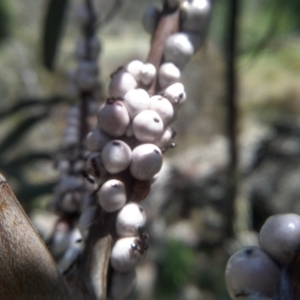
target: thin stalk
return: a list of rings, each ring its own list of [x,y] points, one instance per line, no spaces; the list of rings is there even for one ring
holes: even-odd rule
[[[229,143],[228,154],[229,152],[229,167],[228,171],[232,202],[229,206],[228,210],[228,220],[235,220],[235,205],[237,190],[237,185],[238,169],[237,171],[238,157],[237,132],[238,117],[237,102],[237,81],[236,62],[238,38],[238,22],[239,0],[228,0],[228,21],[226,33],[226,60],[227,64],[226,69],[226,100],[228,112],[227,117],[227,131]],[[228,230],[228,235],[233,235],[233,224],[230,224]]]

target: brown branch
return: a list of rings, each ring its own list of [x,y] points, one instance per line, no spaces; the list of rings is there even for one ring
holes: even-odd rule
[[[55,263],[42,240],[32,225],[23,209],[8,185],[4,177],[0,173],[0,300],[33,300],[48,299],[65,300],[70,298],[63,278],[58,271]]]
[[[166,41],[170,35],[178,31],[179,25],[179,9],[174,10],[170,10],[170,8],[165,5],[158,23],[154,34],[152,40],[151,44],[151,48],[146,62],[153,64],[158,72],[159,67],[163,61],[163,55]],[[149,88],[147,92],[151,95],[153,95],[159,91],[159,86],[157,77]]]

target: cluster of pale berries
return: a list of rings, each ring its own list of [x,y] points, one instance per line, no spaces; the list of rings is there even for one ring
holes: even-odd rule
[[[175,119],[178,111],[186,99],[186,95],[183,84],[179,83],[181,70],[195,52],[199,48],[204,25],[208,22],[210,11],[210,2],[202,1],[186,1],[181,4],[181,32],[171,35],[166,42],[164,56],[164,63],[157,69],[151,64],[135,60],[120,68],[112,74],[108,89],[110,97],[100,107],[98,114],[98,128],[90,132],[86,139],[86,147],[90,152],[86,164],[86,170],[90,177],[99,185],[98,196],[98,202],[105,213],[116,213],[116,228],[117,238],[112,249],[110,260],[113,271],[109,294],[112,299],[124,299],[132,290],[135,283],[135,266],[143,257],[148,246],[148,235],[144,233],[143,228],[146,222],[146,218],[143,208],[137,203],[144,199],[151,184],[161,169],[163,161],[163,152],[174,146],[174,131],[170,126]],[[154,31],[160,12],[148,15],[151,9],[146,12],[144,19],[144,24],[151,24],[151,30]],[[81,215],[82,228],[86,228],[85,224],[96,210],[94,206]],[[156,79],[161,90],[155,95],[149,95],[147,91]]]
[[[66,116],[66,126],[62,141],[62,149],[58,155],[57,164],[57,168],[60,173],[60,178],[54,189],[54,196],[50,205],[53,210],[61,216],[54,229],[49,248],[61,271],[66,271],[76,258],[82,248],[82,243],[79,242],[82,238],[81,234],[76,226],[77,221],[76,217],[83,211],[90,207],[92,200],[91,195],[95,187],[89,184],[82,175],[85,168],[85,163],[87,152],[83,147],[81,135],[81,125],[82,113],[79,105],[72,105],[69,109]],[[75,13],[78,24],[82,33],[76,44],[75,55],[77,62],[77,68],[69,74],[71,79],[70,88],[71,96],[82,101],[87,102],[87,111],[84,116],[95,114],[94,109],[94,99],[99,98],[100,84],[98,78],[98,67],[97,60],[101,47],[100,43],[93,31],[86,34],[87,28],[94,26],[94,21],[91,20],[91,14],[85,4],[77,7]]]
[[[57,168],[60,173],[60,178],[54,189],[54,197],[51,204],[55,212],[75,213],[81,210],[80,206],[88,200],[83,201],[83,198],[88,198],[87,187],[86,181],[82,176],[82,170],[84,169],[85,161],[82,148],[80,148],[80,110],[78,106],[74,105],[69,108],[67,115],[67,123],[62,142],[62,150],[57,160]]]
[[[283,281],[282,276],[286,275],[285,272],[287,268],[298,253],[299,249],[300,233],[300,216],[295,214],[284,214],[280,215],[274,215],[267,219],[259,234],[259,238],[260,248],[256,247],[249,247],[242,249],[234,254],[227,263],[225,278],[228,291],[232,299],[259,300],[272,300],[281,299],[282,292],[288,292],[290,287],[288,282],[285,283],[285,291],[281,291]],[[283,299],[293,299],[291,295]]]
[[[58,160],[57,167],[61,175],[60,179],[55,188],[54,192],[55,198],[52,204],[54,205],[56,211],[68,213],[73,213],[82,211],[82,206],[86,206],[89,191],[82,175],[85,163],[85,152],[82,146],[81,135],[81,112],[78,104],[70,107],[66,117],[67,124],[62,141],[62,149],[61,154]],[[88,110],[87,114],[94,114],[93,110],[93,102],[98,96],[100,85],[98,78],[99,69],[98,68],[97,60],[101,47],[100,43],[95,34],[86,34],[86,29],[94,25],[95,21],[91,20],[91,14],[86,5],[80,5],[76,7],[75,13],[76,19],[82,33],[76,44],[75,51],[75,55],[77,62],[77,68],[69,74],[71,79],[70,88],[75,98],[85,97],[84,101],[87,101]],[[83,197],[86,201],[81,201]]]

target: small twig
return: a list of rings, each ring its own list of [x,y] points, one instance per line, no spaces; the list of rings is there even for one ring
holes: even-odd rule
[[[85,27],[84,30],[84,34],[86,42],[85,44],[86,46],[85,57],[86,61],[91,59],[91,51],[90,46],[91,46],[89,42],[90,38],[95,35],[97,17],[91,0],[84,0],[85,2],[86,7],[89,13],[89,21]],[[92,97],[93,97],[93,93],[90,91],[81,91],[80,96],[79,94],[80,99],[80,103],[81,119],[80,141],[83,143],[84,140],[90,129],[90,127],[88,121],[88,104]]]

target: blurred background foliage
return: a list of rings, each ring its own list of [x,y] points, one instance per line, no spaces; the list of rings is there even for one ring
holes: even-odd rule
[[[75,68],[76,63],[72,53],[79,33],[73,13],[75,5],[81,0],[64,1],[60,0],[45,1],[27,0],[0,0],[0,120],[1,124],[0,139],[0,169],[6,177],[22,204],[29,213],[35,208],[45,208],[58,175],[54,167],[53,160],[59,148],[65,123],[64,116],[69,102],[76,101],[68,89],[68,72]],[[270,127],[275,121],[284,120],[299,122],[300,106],[300,2],[296,0],[242,0],[239,19],[239,49],[238,53],[239,107],[240,116],[239,127],[241,136],[254,134],[254,138],[258,136],[263,128]],[[225,62],[224,58],[228,0],[215,0],[212,21],[204,48],[184,70],[183,77],[189,97],[189,101],[176,124],[178,147],[167,154],[171,161],[178,161],[196,145],[205,145],[218,136],[225,134],[224,71]],[[228,299],[223,280],[223,268],[228,255],[212,252],[210,248],[206,255],[170,239],[159,252],[158,261],[159,269],[157,289],[160,299]],[[103,85],[107,85],[109,74],[119,66],[132,59],[145,59],[149,48],[150,36],[144,32],[140,22],[143,12],[149,4],[160,3],[159,1],[142,0],[136,1],[123,0],[118,3],[118,9],[112,20],[106,20],[100,27],[98,33],[104,47],[99,60]],[[191,283],[201,287],[201,296],[197,291],[189,297],[178,298],[184,287]],[[97,8],[103,18],[114,4],[114,1],[96,0]],[[218,264],[222,268],[213,268],[205,263],[207,255],[218,257]],[[200,266],[196,265],[199,260],[204,263]]]

